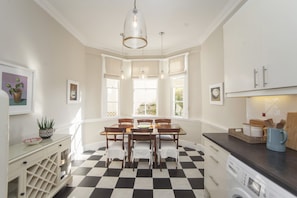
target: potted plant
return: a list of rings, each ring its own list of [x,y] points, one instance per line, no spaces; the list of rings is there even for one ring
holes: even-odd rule
[[[42,117],[42,119],[41,120],[37,119],[37,123],[39,128],[39,136],[44,139],[49,138],[53,135],[55,122],[54,123],[54,119],[47,119],[47,117]]]
[[[10,95],[13,96],[14,102],[17,103],[21,102],[22,93],[22,89],[20,88],[24,88],[24,83],[19,80],[21,79],[17,77],[16,79],[16,83],[13,88],[13,85],[9,83],[6,84],[6,87],[10,90],[8,90]]]

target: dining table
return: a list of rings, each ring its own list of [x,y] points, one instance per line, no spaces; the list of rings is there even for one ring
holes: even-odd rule
[[[158,161],[157,150],[157,138],[159,134],[157,129],[180,129],[180,132],[169,132],[171,131],[166,132],[162,132],[162,135],[186,135],[186,132],[181,128],[179,124],[171,123],[169,124],[159,124],[145,125],[141,125],[133,124],[135,125],[127,124],[114,124],[108,127],[120,128],[124,128],[126,129],[124,133],[124,135],[128,137],[128,157],[128,161],[129,165],[131,165],[131,161],[132,143],[132,134],[131,129],[134,128],[152,128],[153,130],[152,134],[146,133],[142,133],[141,135],[137,135],[137,137],[133,137],[133,140],[139,140],[146,139],[147,141],[148,136],[150,136],[152,141],[153,141],[154,153],[154,163],[156,166]],[[102,131],[101,130],[100,135],[106,135],[106,131]],[[109,133],[110,135],[114,135],[110,132]]]

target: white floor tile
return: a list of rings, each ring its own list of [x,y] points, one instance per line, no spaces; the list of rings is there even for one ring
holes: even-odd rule
[[[78,186],[81,181],[85,178],[85,176],[77,175],[72,175],[72,180],[69,184],[69,187],[74,187]]]
[[[80,167],[94,167],[98,162],[99,161],[93,160],[87,160],[81,164]]]
[[[173,190],[163,189],[156,189],[158,190],[153,190],[153,197],[160,198],[170,198],[175,197]]]
[[[197,169],[183,169],[184,172],[186,177],[189,178],[203,178],[203,176],[199,170]]]
[[[190,184],[188,180],[186,179],[188,178],[170,178],[171,184],[173,189],[182,189],[186,190],[188,189],[192,189]]]
[[[139,177],[135,179],[134,188],[135,189],[153,189],[153,178],[143,178]]]
[[[169,178],[169,175],[168,170],[163,168],[161,172],[160,169],[153,169],[152,174],[154,179],[155,178]]]
[[[131,178],[135,178],[137,173],[137,172],[135,169],[134,172],[132,168],[126,168],[122,170],[120,174],[120,177]]]
[[[99,176],[99,177],[103,176],[106,171],[107,168],[100,168],[95,167],[93,168],[88,172],[87,176]]]
[[[116,188],[118,189],[114,189],[112,194],[111,197],[112,198],[129,198],[133,197],[133,189],[128,189]]]
[[[69,198],[83,198],[90,197],[91,193],[93,192],[94,188],[86,187],[77,187],[77,189],[76,187],[68,197]]]
[[[102,177],[99,181],[96,187],[99,188],[113,188],[115,187],[118,180],[118,177]]]

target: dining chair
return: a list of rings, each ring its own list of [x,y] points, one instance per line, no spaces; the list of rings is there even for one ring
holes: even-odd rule
[[[153,150],[152,139],[152,135],[153,129],[151,128],[133,128],[131,129],[132,149],[132,160],[133,170],[134,172],[134,167],[135,159],[148,159],[149,161],[149,167],[151,167],[152,163],[152,156]]]
[[[151,119],[138,119],[137,121],[137,125],[152,125],[153,124],[153,120]]]
[[[134,119],[130,118],[119,118],[118,120],[118,124],[121,125],[132,125],[133,127],[134,123]]]
[[[179,145],[179,138],[180,128],[158,128],[158,137],[159,135],[158,142],[158,152],[159,158],[160,170],[162,170],[161,160],[164,159],[169,158],[167,157],[175,158],[176,164],[176,170],[178,166],[179,157],[179,153],[178,149]],[[165,138],[167,139],[162,138],[162,135],[166,135],[164,134],[169,135],[167,134],[173,135],[171,139]]]
[[[112,159],[117,159],[122,160],[122,168],[124,167],[125,163],[125,159],[127,151],[127,143],[125,143],[124,138],[124,134],[126,130],[126,128],[125,128],[105,127],[106,145],[106,155],[107,159],[106,162],[106,166],[108,169],[109,165],[109,159],[114,160]]]
[[[155,119],[155,124],[159,125],[158,124],[160,125],[165,124],[170,124],[171,123],[171,119],[163,118],[159,118],[161,119]]]

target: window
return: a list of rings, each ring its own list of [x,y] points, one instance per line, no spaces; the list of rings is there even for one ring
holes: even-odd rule
[[[133,82],[134,91],[133,94],[133,109],[134,115],[139,115],[143,116],[150,115],[148,116],[157,115],[157,80],[155,79],[134,79]]]
[[[112,79],[106,78],[106,95],[107,97],[106,102],[107,100],[106,115],[108,117],[113,117],[118,116],[119,112],[118,110],[119,108],[119,80],[117,79]]]
[[[173,100],[172,105],[173,103],[173,116],[182,117],[183,117],[185,112],[184,111],[184,101],[185,89],[184,91],[185,84],[185,80],[184,76],[180,76],[182,77],[172,77],[172,86]]]

